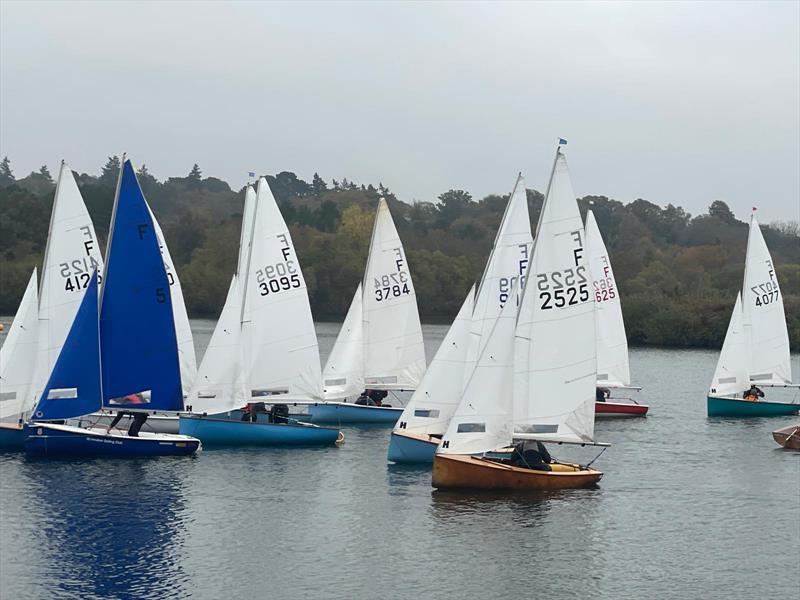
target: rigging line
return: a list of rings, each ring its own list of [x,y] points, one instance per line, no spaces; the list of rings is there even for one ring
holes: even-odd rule
[[[608,446],[604,447],[603,447],[599,454],[586,465],[586,468],[589,469],[594,462],[608,449]]]

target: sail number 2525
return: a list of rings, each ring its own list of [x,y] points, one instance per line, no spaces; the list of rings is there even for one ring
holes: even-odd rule
[[[544,310],[580,304],[589,300],[588,281],[585,274],[585,266],[581,265],[574,268],[568,268],[561,271],[556,271],[549,273],[541,273],[536,275],[536,283],[541,303],[540,308]]]

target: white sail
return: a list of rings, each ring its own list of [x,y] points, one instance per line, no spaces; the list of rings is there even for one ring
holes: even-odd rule
[[[306,285],[289,231],[279,210],[266,179],[261,178],[258,185],[256,206],[253,221],[253,236],[245,283],[247,331],[244,339],[245,375],[252,394],[264,401],[275,400],[274,396],[281,396],[280,400],[298,400],[321,399],[322,395],[319,350]]]
[[[594,298],[591,292],[591,280],[586,253],[584,230],[564,156],[558,151],[539,222],[531,263],[519,313],[516,333],[514,379],[514,437],[572,441],[593,441],[596,375],[595,322]]]
[[[530,258],[531,249],[533,244],[524,178],[520,172],[503,216],[476,296],[472,321],[469,357],[474,362],[485,344],[485,333],[491,329],[509,295],[513,283],[519,281],[517,297],[521,293]],[[518,298],[514,298],[515,302],[518,306]],[[468,371],[464,374],[469,377]]]
[[[252,186],[248,185],[246,188],[245,198],[243,208],[242,223],[240,235],[240,243],[237,264],[236,274],[240,277],[244,274],[247,268],[247,263],[250,252],[251,237],[253,220],[256,204],[256,193]]]
[[[359,283],[344,321],[338,334],[331,353],[323,370],[323,390],[325,399],[331,400],[347,398],[358,394],[364,389],[363,366],[363,336],[362,285]]]
[[[757,384],[787,384],[792,382],[789,342],[782,295],[774,265],[754,214],[751,219],[747,248],[744,282],[742,297],[743,324],[749,350],[749,372],[751,381]]]
[[[190,325],[180,281],[162,231],[156,218],[149,206],[148,207],[160,248],[170,287],[170,295],[176,332],[182,387],[185,394],[192,388],[197,372],[197,367],[193,336]]]
[[[41,278],[39,306],[39,347],[34,384],[34,392],[42,391],[63,345],[83,297],[83,291],[89,284],[93,270],[103,273],[103,261],[94,227],[71,170],[67,164],[62,162],[55,194]]]
[[[710,393],[716,395],[734,395],[747,390],[750,386],[750,378],[748,372],[748,351],[746,338],[743,327],[741,295],[737,293],[737,297],[710,389]]]
[[[465,371],[474,364],[468,360],[467,352],[472,322],[471,317],[474,302],[475,290],[473,285],[424,376],[405,408],[394,429],[420,433],[442,435],[445,430],[463,395]]]
[[[33,408],[35,401],[33,386],[38,348],[38,299],[37,270],[34,268],[4,343],[0,349],[0,420],[12,420],[16,421]]]
[[[249,400],[243,374],[243,362],[241,340],[241,298],[238,278],[234,274],[229,288],[226,301],[198,371],[194,386],[187,401],[193,412],[213,414],[232,410],[243,407]]]
[[[618,287],[617,287],[608,253],[592,211],[589,210],[586,217],[586,250],[593,287],[591,291],[594,295],[596,316],[597,378],[598,385],[606,388],[627,387],[631,385],[628,347]]]
[[[483,348],[464,390],[463,395],[437,449],[439,454],[476,454],[507,446],[512,440],[513,387],[512,380],[514,357],[514,337],[517,309],[515,302],[506,302],[487,335]],[[516,291],[516,283],[511,289]]]
[[[426,371],[426,360],[415,292],[404,250],[391,217],[386,201],[382,198],[379,202],[371,242],[364,282],[364,369],[365,385],[372,389],[395,390],[415,390]]]

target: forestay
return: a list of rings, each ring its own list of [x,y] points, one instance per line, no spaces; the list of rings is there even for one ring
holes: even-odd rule
[[[472,322],[471,317],[474,304],[475,289],[473,285],[426,372],[420,384],[415,391],[394,428],[395,431],[406,431],[429,434],[443,434],[462,397],[464,387],[463,383],[467,376],[466,371],[473,366],[474,362],[468,360],[467,352]]]
[[[507,302],[487,334],[481,353],[464,389],[463,395],[436,452],[442,454],[476,454],[504,447],[512,441],[513,386],[512,381],[514,354],[514,337],[517,309],[515,302]],[[516,282],[510,290],[516,291]]]
[[[252,245],[244,284],[247,304],[245,318],[249,320],[249,330],[245,338],[245,376],[253,396],[265,401],[322,399],[319,350],[306,285],[288,228],[282,217],[266,179],[261,178],[258,184],[256,207],[253,219]]]
[[[33,414],[33,420],[47,420],[64,419],[85,415],[101,408],[100,344],[98,326],[98,275],[96,271],[92,276],[89,284],[82,294],[82,300],[56,362]]]
[[[628,346],[619,293],[606,247],[596,222],[593,212],[589,210],[586,217],[586,250],[593,287],[592,292],[595,300],[596,322],[597,384],[605,388],[626,387],[631,386]]]
[[[749,352],[743,327],[741,295],[737,294],[736,300],[710,389],[710,393],[716,395],[734,395],[740,393],[749,388],[750,382],[748,371],[748,356]]]
[[[789,342],[782,295],[774,266],[754,213],[751,220],[746,256],[742,303],[743,325],[749,351],[749,376],[754,383],[782,385],[792,383]]]
[[[394,390],[413,390],[418,386],[425,372],[426,360],[415,292],[404,250],[385,200],[380,198],[373,230],[364,281],[364,377],[366,386],[373,389]]]
[[[162,231],[154,214],[150,210],[150,216],[152,220],[167,274],[176,330],[181,377],[182,389],[186,392],[191,389],[197,374],[197,367],[193,337],[186,308],[181,284]]]
[[[516,332],[514,378],[514,436],[577,442],[591,442],[593,437],[596,375],[595,322],[594,298],[590,291],[591,283],[586,252],[584,231],[564,156],[558,151],[539,222],[527,284],[523,293]]]
[[[323,378],[324,398],[330,400],[341,399],[357,395],[364,389],[363,366],[363,336],[362,285],[359,283],[344,321],[338,334],[331,353],[323,370]]]
[[[111,408],[144,408],[150,410],[177,411],[183,409],[183,402],[175,325],[168,279],[151,215],[130,161],[125,159],[115,203],[108,246],[106,271],[102,291],[100,318],[100,333],[102,353],[102,372],[103,404]]]
[[[93,272],[96,268],[102,282],[103,261],[94,227],[70,167],[62,161],[54,199],[41,277],[39,308],[39,344],[34,389],[38,396],[47,380],[69,331]]]
[[[38,347],[38,303],[37,270],[34,268],[12,323],[9,328],[5,341],[0,348],[0,420],[18,420],[33,407],[35,399],[32,383],[35,371]]]
[[[231,282],[223,309],[201,363],[195,383],[187,401],[193,412],[213,414],[241,408],[248,402],[249,398],[247,387],[244,380],[241,338],[241,299],[238,276],[234,275]]]
[[[508,300],[511,287],[518,281],[517,294],[513,299],[518,307],[530,258],[531,249],[533,244],[524,178],[520,172],[517,179],[504,213],[476,296],[472,319],[471,334],[469,343],[468,358],[474,363],[485,342],[485,335],[493,326],[504,304]],[[466,370],[465,376],[470,377],[470,371]]]

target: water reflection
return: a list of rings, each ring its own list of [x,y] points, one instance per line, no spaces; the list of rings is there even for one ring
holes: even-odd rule
[[[187,578],[180,565],[186,469],[186,460],[164,460],[142,461],[48,461],[26,460],[20,465],[28,493],[32,495],[30,517],[39,526],[41,559],[51,570],[50,583],[64,594],[85,597],[110,598],[175,598],[185,596]]]

